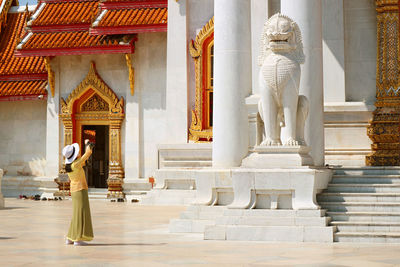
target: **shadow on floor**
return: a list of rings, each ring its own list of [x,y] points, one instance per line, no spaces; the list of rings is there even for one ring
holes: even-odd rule
[[[0,212],[2,210],[7,210],[22,209],[26,209],[26,207],[5,207],[1,209],[0,208]]]
[[[16,239],[14,237],[0,237],[0,240],[5,240]]]
[[[167,243],[94,243],[90,244],[85,245],[87,246],[158,246],[167,245]]]

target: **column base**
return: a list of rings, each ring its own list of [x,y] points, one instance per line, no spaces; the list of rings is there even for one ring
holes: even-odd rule
[[[242,161],[242,167],[247,168],[255,168],[259,169],[274,168],[297,168],[303,166],[309,166],[313,165],[313,160],[309,154],[311,148],[307,146],[256,146],[253,153],[252,153]]]

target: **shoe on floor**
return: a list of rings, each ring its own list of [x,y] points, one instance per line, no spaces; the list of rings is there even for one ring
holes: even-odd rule
[[[88,244],[86,242],[82,241],[75,241],[74,244],[74,246],[85,246]]]
[[[70,245],[74,243],[74,242],[70,240],[67,238],[65,242],[66,245]]]

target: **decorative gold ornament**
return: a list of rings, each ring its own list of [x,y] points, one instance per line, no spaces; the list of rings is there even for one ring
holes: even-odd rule
[[[107,125],[110,127],[109,136],[109,181],[112,181],[112,191],[118,188],[122,195],[122,187],[124,175],[124,170],[122,166],[121,153],[121,127],[124,117],[124,102],[123,97],[119,98],[107,85],[100,77],[96,71],[94,62],[91,62],[90,70],[85,79],[71,92],[66,101],[61,97],[61,112],[60,116],[64,125],[64,145],[70,145],[75,139],[79,144],[82,140],[81,134],[83,125]],[[119,181],[119,187],[117,186],[115,181]]]
[[[2,0],[3,8],[4,9],[0,10],[0,33],[1,33],[3,26],[4,28],[7,22],[7,17],[10,6],[11,7],[13,0]]]
[[[47,72],[48,72],[48,81],[51,92],[52,97],[54,97],[55,93],[55,74],[53,70],[52,69],[50,62],[50,57],[45,57],[44,59]]]
[[[135,83],[134,70],[131,59],[131,55],[129,54],[125,54],[126,62],[128,69],[129,73],[129,77],[131,93],[132,97],[134,94],[134,85]]]
[[[371,154],[366,156],[366,164],[370,166],[396,166],[400,165],[400,83],[399,68],[400,64],[399,25],[399,9],[397,0],[376,0],[377,20],[377,63],[376,86],[376,108],[373,113],[373,117],[367,129],[367,134],[373,142],[371,147],[373,151]]]
[[[109,106],[107,102],[105,101],[100,97],[96,94],[95,94],[87,101],[82,105],[82,111],[107,111],[109,110]]]
[[[189,51],[195,62],[195,82],[196,86],[195,101],[195,110],[192,110],[192,121],[189,130],[190,133],[189,138],[196,142],[207,142],[212,140],[212,125],[210,125],[211,120],[209,106],[205,104],[204,98],[208,96],[213,90],[205,90],[205,88],[212,88],[212,66],[209,58],[208,57],[204,64],[204,55],[209,55],[212,53],[209,49],[213,48],[213,39],[209,44],[207,48],[204,47],[204,43],[213,35],[214,31],[214,16],[202,29],[196,37],[196,39],[189,44]],[[206,72],[209,77],[206,77],[205,82],[210,84],[204,84],[203,80],[203,76]]]

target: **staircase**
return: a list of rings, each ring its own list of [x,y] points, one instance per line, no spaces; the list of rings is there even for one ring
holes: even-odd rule
[[[334,235],[334,241],[341,242],[363,242],[386,243],[400,243],[400,168],[392,167],[365,167],[361,168],[338,168],[334,169],[334,175],[327,189],[317,196],[318,202],[322,208],[327,210],[327,216],[331,217],[330,226],[336,226],[337,231]]]

